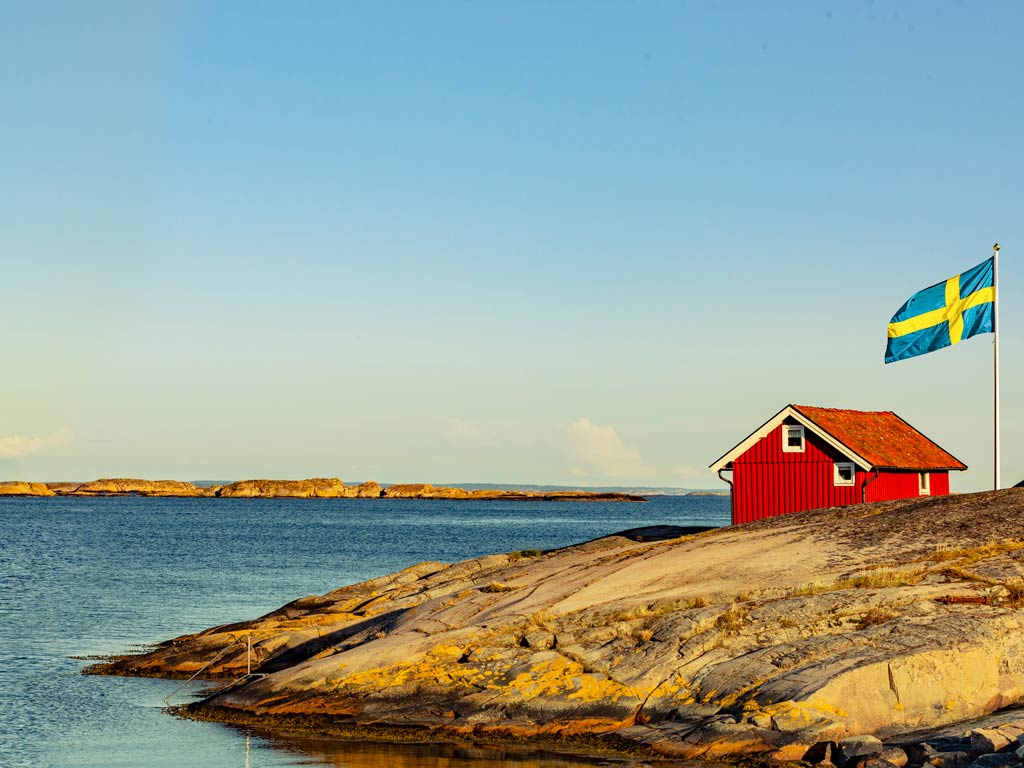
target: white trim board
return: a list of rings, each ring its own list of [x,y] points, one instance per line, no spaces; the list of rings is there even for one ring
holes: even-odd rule
[[[864,470],[869,472],[874,465],[826,432],[819,426],[798,411],[791,405],[787,405],[742,441],[710,465],[710,469],[717,472],[723,470],[737,458],[783,423],[787,418],[791,418],[812,432]]]

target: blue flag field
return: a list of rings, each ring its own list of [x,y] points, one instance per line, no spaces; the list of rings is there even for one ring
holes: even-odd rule
[[[994,332],[994,303],[996,295],[993,259],[991,258],[968,270],[913,294],[894,315],[888,325],[888,340],[884,363],[889,363],[913,357],[956,344],[977,334]]]

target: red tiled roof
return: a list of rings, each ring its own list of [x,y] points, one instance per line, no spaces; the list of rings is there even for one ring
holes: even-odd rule
[[[966,470],[964,464],[911,426],[891,411],[861,411],[798,405],[791,406],[839,442],[868,461],[875,467],[922,470],[936,470],[945,469]]]

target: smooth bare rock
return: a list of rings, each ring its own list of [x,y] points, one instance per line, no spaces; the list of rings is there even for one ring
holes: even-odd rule
[[[190,497],[207,495],[205,491],[191,483],[171,480],[150,480],[131,478],[104,478],[78,485],[73,491],[66,492],[66,495],[97,496],[116,495],[163,496],[175,496]]]
[[[78,482],[48,482],[46,485],[48,489],[52,491],[57,495],[63,495],[71,492],[77,489],[82,483]]]
[[[928,764],[937,768],[966,768],[971,764],[972,759],[969,753],[964,751],[957,750],[955,751],[941,751],[930,757]]]
[[[581,501],[621,502],[626,501],[644,501],[643,497],[628,494],[581,491],[536,492],[492,489],[474,490],[427,484],[394,485],[383,490],[376,481],[368,481],[356,486],[346,486],[337,478],[316,478],[305,480],[242,480],[227,485],[199,486],[181,481],[114,478],[81,483],[61,482],[44,484],[15,481],[0,483],[0,495],[46,495],[109,496],[114,495],[249,498],[378,498],[382,496],[389,498],[474,500]]]
[[[0,483],[0,496],[9,496],[13,495],[22,496],[53,496],[56,494],[44,483],[18,481],[4,481]]]
[[[434,486],[430,484],[395,484],[385,488],[382,495],[386,498],[421,498],[433,491]]]
[[[1010,739],[1005,736],[996,729],[973,729],[970,733],[970,751],[972,755],[981,755],[999,752],[1010,744]]]
[[[513,500],[536,501],[582,501],[639,502],[646,501],[642,496],[615,492],[574,491],[527,491],[492,489],[469,490],[455,487],[437,486],[430,484],[395,484],[384,489],[382,495],[386,498],[411,499],[428,499],[487,500],[508,501]]]
[[[381,487],[376,481],[369,481],[353,486],[345,486],[344,491],[345,497],[352,498],[379,498],[381,495]]]
[[[212,674],[233,675],[244,669],[243,635],[253,635],[259,678],[212,696],[195,710],[262,716],[315,714],[349,722],[440,728],[456,735],[498,733],[525,738],[587,733],[620,738],[675,758],[756,754],[798,760],[818,741],[841,744],[835,764],[885,757],[879,737],[888,740],[989,715],[1024,697],[1024,612],[1013,605],[973,600],[995,584],[1016,585],[1024,573],[1024,493],[999,491],[819,510],[654,542],[619,534],[531,557],[501,554],[452,564],[426,563],[395,574],[294,602],[264,617],[177,638],[146,654],[103,666],[101,672],[188,676],[228,646]],[[927,755],[931,761],[967,740],[947,739]]]
[[[245,480],[222,486],[216,494],[221,497],[240,498],[341,498],[345,496],[345,486],[339,478],[313,478],[304,480]]]

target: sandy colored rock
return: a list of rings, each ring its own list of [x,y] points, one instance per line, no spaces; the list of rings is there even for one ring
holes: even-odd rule
[[[80,482],[46,482],[46,487],[57,495],[64,495],[72,492],[78,488],[82,483]]]
[[[96,480],[78,485],[74,490],[66,491],[63,495],[86,495],[90,496],[117,495],[165,496],[202,496],[206,493],[191,483],[171,480],[149,480],[129,478],[97,479]]]
[[[345,496],[345,486],[339,478],[313,478],[305,480],[269,480],[263,479],[238,481],[221,487],[216,496],[228,498],[341,498]]]
[[[436,499],[516,501],[602,501],[614,502],[633,501],[646,501],[643,497],[625,493],[584,491],[577,490],[565,491],[527,491],[492,489],[467,490],[462,488],[424,484],[397,484],[385,488],[382,495],[386,498],[419,499]]]
[[[55,496],[54,492],[44,483],[17,481],[2,481],[0,484],[0,496]]]
[[[429,563],[319,596],[303,598],[259,619],[183,636],[144,655],[115,662],[98,670],[125,674],[188,675],[247,632],[254,636],[260,678],[213,696],[196,709],[260,717],[315,714],[345,721],[448,729],[454,734],[506,733],[525,738],[577,733],[611,735],[671,757],[711,757],[755,753],[796,760],[817,743],[870,734],[887,739],[984,716],[1024,696],[1024,612],[1012,601],[951,601],[985,594],[996,583],[1019,595],[1024,571],[1024,493],[1000,492],[905,500],[808,512],[671,539],[665,527],[612,536],[536,556],[496,555],[448,565]],[[244,644],[225,653],[213,672],[232,676],[245,668]]]
[[[337,478],[316,478],[304,480],[242,480],[227,485],[199,486],[182,481],[131,479],[102,479],[84,483],[56,482],[43,485],[11,481],[5,484],[11,489],[19,488],[24,490],[8,490],[5,495],[53,495],[24,489],[40,486],[60,496],[113,496],[117,495],[191,497],[258,498],[395,498],[411,499],[575,501],[644,501],[642,497],[619,493],[575,491],[540,492],[501,490],[472,490],[427,484],[393,485],[383,491],[376,481],[368,481],[356,486],[346,486]]]
[[[381,495],[381,487],[376,481],[369,481],[353,486],[345,486],[344,491],[345,498],[379,498]]]
[[[908,764],[908,755],[904,750],[898,747],[886,747],[878,754],[878,758],[896,766],[902,768]]]
[[[382,495],[386,498],[421,498],[425,495],[433,491],[434,486],[430,484],[395,484],[385,488]]]

